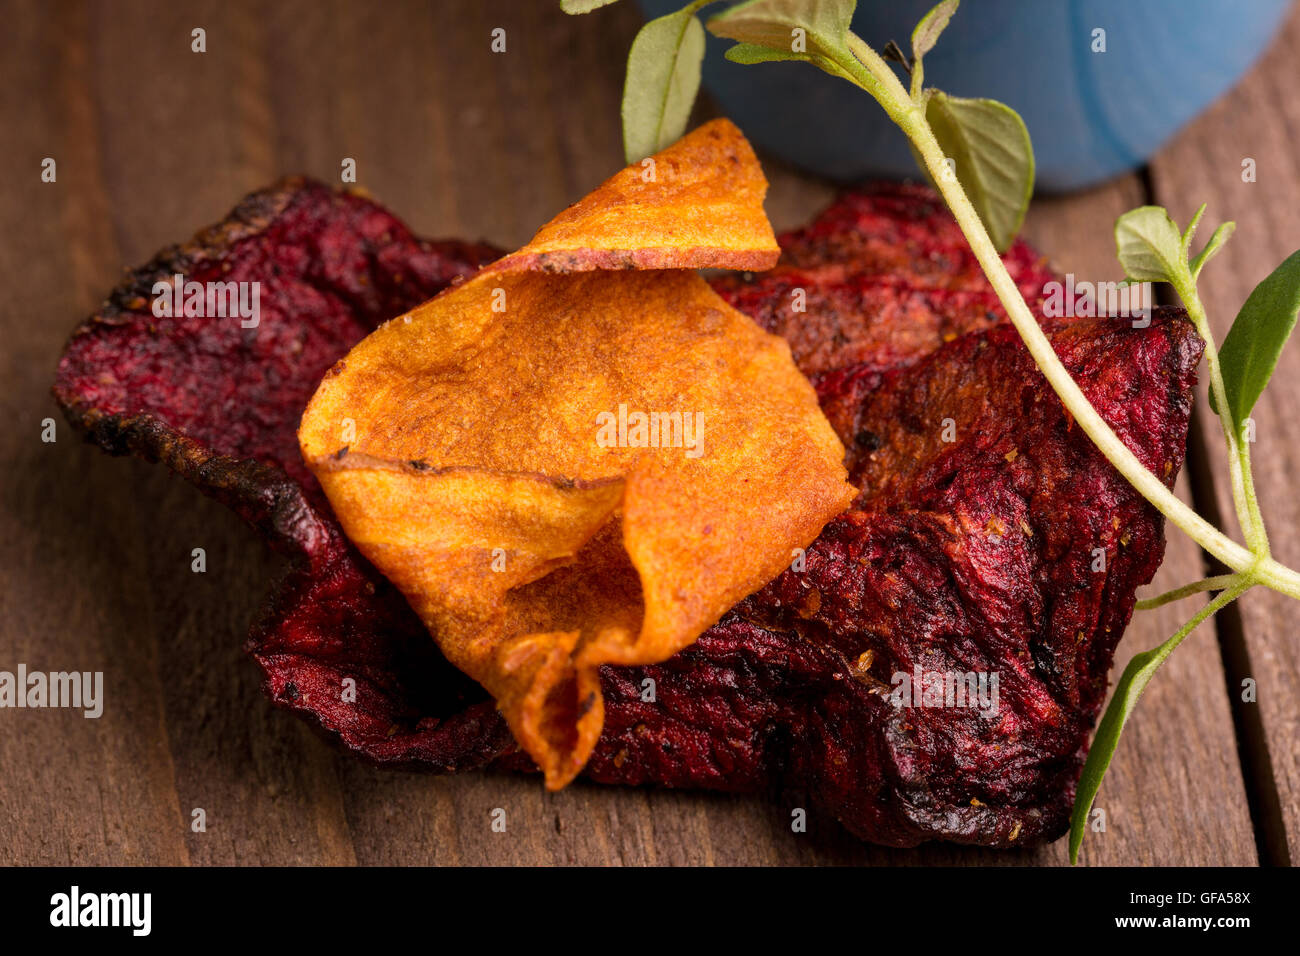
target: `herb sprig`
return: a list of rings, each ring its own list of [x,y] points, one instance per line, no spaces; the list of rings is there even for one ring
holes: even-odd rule
[[[1118,745],[1124,725],[1155,671],[1196,627],[1258,584],[1300,600],[1300,573],[1273,560],[1253,481],[1248,436],[1250,413],[1269,380],[1300,313],[1300,251],[1286,259],[1250,293],[1219,350],[1196,287],[1202,269],[1232,235],[1234,223],[1221,224],[1196,256],[1189,252],[1204,205],[1182,232],[1161,206],[1142,206],[1119,217],[1115,231],[1118,258],[1130,282],[1166,282],[1173,287],[1205,344],[1210,404],[1222,423],[1235,510],[1246,544],[1238,543],[1179,499],[1137,459],[1086,398],[1056,355],[1000,257],[1019,231],[1033,190],[1033,150],[1023,121],[1009,106],[992,100],[959,98],[924,85],[924,60],[956,13],[960,0],[942,0],[919,23],[911,36],[911,60],[892,42],[879,54],[850,30],[857,0],[747,0],[727,8],[704,25],[712,34],[737,41],[725,54],[737,64],[801,60],[865,89],[908,137],[919,166],[945,200],[1027,349],[1071,415],[1107,459],[1153,506],[1229,569],[1228,573],[1193,582],[1136,604],[1143,611],[1207,591],[1219,592],[1160,646],[1134,656],[1125,669],[1099,724],[1080,779],[1071,824],[1070,859],[1076,863],[1093,802]],[[699,83],[704,41],[697,13],[712,0],[699,0],[647,24],[636,38],[629,58],[622,112],[627,160],[635,163],[683,133]],[[616,0],[560,0],[566,13],[585,13]],[[905,87],[889,63],[899,63],[910,81]]]

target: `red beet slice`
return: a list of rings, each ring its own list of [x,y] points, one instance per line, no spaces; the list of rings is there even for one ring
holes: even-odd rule
[[[933,838],[992,845],[1024,845],[1064,833],[1089,730],[1103,698],[1113,651],[1132,612],[1135,588],[1151,579],[1163,555],[1162,521],[1075,428],[1010,328],[953,221],[933,194],[921,187],[882,185],[847,194],[808,227],[782,237],[783,263],[770,274],[716,278],[722,295],[788,341],[847,447],[850,471],[863,494],[808,550],[805,568],[787,572],[727,614],[693,646],[655,667],[603,669],[607,727],[586,774],[601,782],[801,792],[864,839],[905,847]],[[162,461],[237,511],[296,561],[247,641],[273,701],[308,717],[352,751],[381,764],[450,771],[486,765],[531,770],[484,691],[448,665],[403,599],[348,544],[298,455],[294,434],[300,414],[323,372],[376,324],[419,303],[498,254],[485,245],[420,241],[379,205],[308,181],[292,179],[246,199],[225,222],[135,271],[73,336],[60,364],[54,392],[70,422],[107,451]],[[1172,484],[1182,459],[1200,342],[1180,312],[1160,309],[1146,330],[1108,319],[1046,323],[1056,349],[1099,410],[1144,461]],[[153,283],[178,273],[193,281],[259,281],[262,289],[261,323],[245,330],[236,319],[156,318],[148,308]],[[893,706],[891,676],[918,666],[925,672],[998,673],[1000,707],[987,718],[971,708]],[[1032,304],[1053,276],[1029,247],[1017,242],[1005,259]],[[795,290],[804,290],[807,312],[790,308]],[[344,678],[356,681],[356,701],[345,699]],[[1106,555],[1105,571],[1093,571],[1096,548]]]
[[[227,219],[185,245],[164,250],[115,289],[99,312],[74,332],[59,366],[55,395],[71,423],[112,454],[132,453],[166,465],[235,510],[294,562],[246,645],[265,673],[267,691],[275,702],[312,718],[350,747],[381,763],[412,763],[444,771],[481,764],[512,745],[512,738],[481,688],[445,661],[406,602],[347,544],[317,483],[301,461],[295,434],[300,415],[324,372],[379,323],[423,301],[499,254],[483,244],[422,241],[376,203],[314,182],[293,178],[243,200]],[[233,318],[157,318],[149,307],[154,283],[179,273],[191,281],[261,282],[260,323],[250,330]],[[356,702],[343,700],[343,679],[356,680]]]

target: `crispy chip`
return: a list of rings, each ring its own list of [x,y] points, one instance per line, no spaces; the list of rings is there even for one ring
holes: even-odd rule
[[[624,169],[543,227],[526,247],[490,266],[495,271],[536,270],[550,272],[572,272],[602,269],[677,269],[722,268],[756,271],[774,267],[781,253],[762,205],[768,184],[749,143],[730,121],[719,119],[706,124],[662,152]]]
[[[761,330],[687,268],[772,262],[776,247],[761,206],[766,184],[751,150],[732,124],[716,120],[655,157],[656,181],[641,183],[641,166],[628,167],[543,229],[533,243],[371,334],[328,374],[305,412],[299,436],[304,458],[320,481],[350,539],[406,596],[450,660],[492,692],[521,745],[541,767],[552,790],[569,782],[585,764],[604,724],[598,666],[657,663],[691,643],[727,609],[776,575],[852,498],[840,445],[783,341]]]

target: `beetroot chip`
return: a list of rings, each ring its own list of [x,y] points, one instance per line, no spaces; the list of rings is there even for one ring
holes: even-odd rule
[[[497,250],[482,244],[419,241],[401,222],[369,200],[303,179],[291,179],[244,199],[226,220],[129,274],[96,314],[75,331],[61,360],[54,392],[70,422],[107,451],[162,462],[240,514],[294,563],[246,645],[265,673],[266,688],[275,702],[313,718],[350,747],[381,763],[413,763],[444,771],[481,763],[510,745],[511,736],[481,689],[444,660],[405,601],[348,545],[298,451],[298,418],[324,372],[372,329],[497,257]],[[172,283],[178,274],[188,283],[259,283],[257,325],[237,316],[158,317],[153,307],[155,283]],[[343,678],[356,680],[356,702],[342,700]]]
[[[600,669],[606,725],[584,775],[599,782],[752,791],[795,790],[864,839],[904,847],[935,839],[1000,846],[1029,845],[1064,833],[1089,732],[1104,697],[1113,651],[1132,613],[1135,589],[1150,580],[1164,555],[1163,521],[1081,434],[1035,367],[938,197],[922,187],[882,185],[847,194],[806,228],[780,237],[782,261],[770,274],[715,277],[714,286],[731,304],[786,340],[848,451],[846,463],[860,496],[781,576],[739,604],[688,648],[656,666]],[[535,772],[485,693],[446,662],[404,599],[348,544],[296,449],[297,420],[323,373],[377,324],[418,304],[498,255],[487,245],[421,241],[372,201],[303,180],[290,180],[245,200],[225,222],[135,271],[73,336],[60,364],[54,392],[70,422],[107,451],[161,461],[234,509],[295,561],[247,641],[273,701],[307,716],[351,750],[377,763],[449,771],[487,765]],[[1116,319],[1042,320],[1056,349],[1091,401],[1147,466],[1172,484],[1181,464],[1201,343],[1180,311],[1159,309],[1146,329]],[[260,319],[254,328],[236,318],[158,317],[151,308],[154,284],[180,274],[189,282],[260,282]],[[1004,258],[1032,306],[1053,276],[1034,251],[1017,242]],[[924,699],[932,675],[968,682],[963,707]],[[340,699],[347,677],[357,681],[356,702]]]

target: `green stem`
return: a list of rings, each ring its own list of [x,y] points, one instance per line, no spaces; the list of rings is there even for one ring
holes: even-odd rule
[[[1034,360],[1071,415],[1106,458],[1144,498],[1208,552],[1233,571],[1251,574],[1253,580],[1300,600],[1300,573],[1259,555],[1226,536],[1178,498],[1132,452],[1094,408],[1059,359],[1006,268],[980,218],[956,178],[948,174],[945,157],[922,112],[885,61],[857,36],[850,32],[847,44],[869,78],[862,86],[874,95],[897,125],[909,136],[954,216],[987,277]]]
[[[1155,597],[1137,601],[1135,605],[1135,610],[1151,610],[1205,591],[1219,591],[1247,581],[1241,574],[1232,574],[1210,577],[1187,584],[1163,593]]]
[[[1254,485],[1249,443],[1244,434],[1244,429],[1243,434],[1239,436],[1240,458],[1249,519],[1258,527],[1262,542],[1260,553],[1266,556],[1270,553],[1270,548]]]
[[[1251,477],[1248,444],[1235,430],[1231,416],[1225,412],[1229,408],[1216,344],[1194,280],[1184,262],[1179,273],[1175,278],[1173,284],[1204,344],[1210,388],[1215,400],[1216,407],[1224,411],[1219,416],[1227,447],[1230,482],[1237,517],[1250,550],[1259,555],[1269,555],[1269,544]]]

